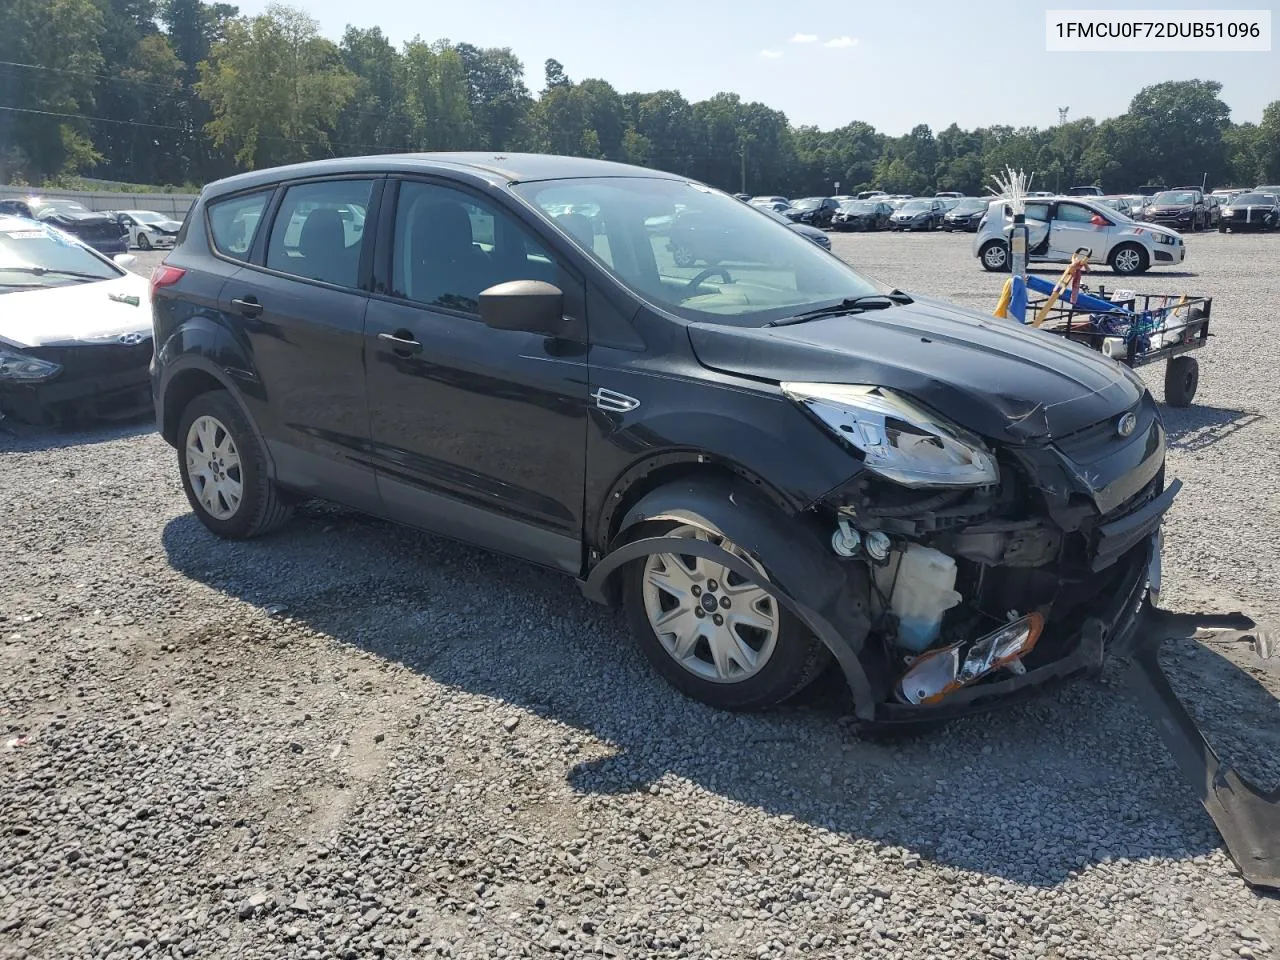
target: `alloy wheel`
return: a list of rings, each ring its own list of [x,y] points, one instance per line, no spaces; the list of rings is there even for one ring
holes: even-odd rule
[[[1117,253],[1115,259],[1115,266],[1118,271],[1122,273],[1133,273],[1141,266],[1141,255],[1136,249],[1130,248],[1125,248]]]
[[[1005,247],[999,244],[992,244],[986,250],[984,254],[984,258],[987,265],[993,269],[998,269],[1003,268],[1007,261],[1008,256],[1008,252]]]
[[[719,683],[740,683],[760,673],[774,651],[780,629],[780,613],[776,600],[753,580],[744,579],[719,563],[691,555],[655,554],[646,559],[641,590],[648,622],[666,653],[687,671],[704,680]],[[716,544],[759,571],[759,580],[767,579],[761,567],[740,548],[723,537],[686,524],[673,530],[666,536],[696,539]]]
[[[244,490],[241,460],[234,440],[225,425],[214,417],[205,414],[192,421],[186,437],[185,452],[188,478],[196,498],[211,517],[218,520],[228,520],[236,514],[243,498]]]

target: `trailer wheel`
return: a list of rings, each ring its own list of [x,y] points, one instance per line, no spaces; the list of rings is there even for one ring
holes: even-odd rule
[[[992,272],[1007,272],[1010,268],[1009,246],[1003,241],[999,240],[992,240],[983,245],[979,252],[980,261],[986,270]]]
[[[1171,407],[1184,408],[1191,404],[1198,388],[1198,360],[1189,356],[1178,356],[1167,361],[1164,392],[1166,404]]]

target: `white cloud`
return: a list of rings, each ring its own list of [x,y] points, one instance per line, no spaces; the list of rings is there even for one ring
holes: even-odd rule
[[[778,59],[784,55],[779,51],[768,49],[762,49],[759,54],[760,57],[764,59]]]
[[[834,38],[825,42],[824,46],[830,48],[847,48],[855,46],[858,42],[857,38],[853,38],[846,35]]]
[[[818,40],[817,35],[797,32],[791,37],[789,42],[794,43],[812,43]]]

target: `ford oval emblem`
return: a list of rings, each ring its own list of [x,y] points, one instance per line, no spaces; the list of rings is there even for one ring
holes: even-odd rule
[[[1132,412],[1127,412],[1120,416],[1116,424],[1116,432],[1122,439],[1131,436],[1136,428],[1137,422],[1136,415]]]

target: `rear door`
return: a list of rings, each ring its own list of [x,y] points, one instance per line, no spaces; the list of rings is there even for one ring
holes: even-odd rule
[[[379,502],[368,450],[368,413],[365,392],[363,331],[373,242],[364,235],[365,220],[375,208],[384,181],[375,177],[349,177],[290,183],[280,187],[266,215],[269,229],[259,231],[249,264],[228,279],[221,292],[221,310],[235,318],[232,333],[241,355],[248,358],[248,370],[239,371],[244,399],[270,450],[280,483],[305,493],[343,502],[363,510],[376,511]],[[240,227],[252,236],[257,217],[244,216]]]
[[[499,201],[449,182],[407,179],[390,186],[383,208],[388,218],[379,232],[378,275],[366,325],[370,433],[385,514],[452,537],[578,575],[583,563],[581,542],[589,384],[583,282],[560,263],[548,243]],[[566,317],[574,321],[570,336],[560,340],[518,331],[493,330],[478,321],[478,295],[490,285],[520,279],[545,280],[564,290]],[[562,214],[567,230],[594,234],[590,218],[580,212]]]

